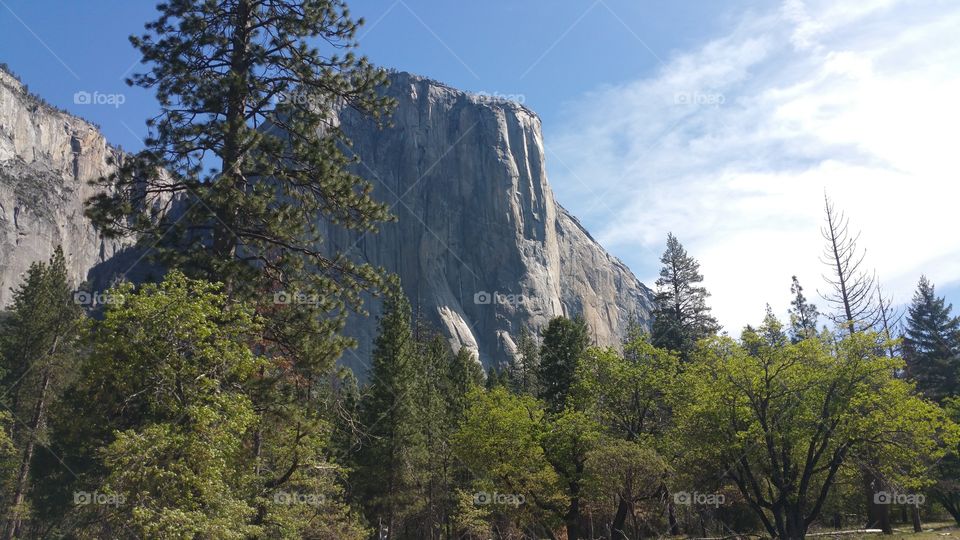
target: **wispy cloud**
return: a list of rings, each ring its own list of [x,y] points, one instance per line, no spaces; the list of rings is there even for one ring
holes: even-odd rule
[[[694,50],[673,56],[655,76],[623,85],[602,87],[570,104],[566,124],[547,141],[569,168],[550,165],[560,200],[584,218],[605,245],[628,262],[648,284],[655,280],[658,263],[649,253],[660,253],[667,232],[672,230],[701,262],[716,313],[731,332],[762,317],[765,302],[785,313],[791,275],[797,274],[808,289],[822,288],[819,230],[825,189],[863,233],[861,244],[868,249],[868,261],[898,301],[907,301],[921,272],[943,286],[960,280],[960,234],[956,234],[960,188],[956,130],[960,123],[960,45],[955,36],[960,23],[960,4],[929,0],[787,1],[776,12],[743,14],[737,27]],[[590,190],[570,179],[573,175],[592,180]]]

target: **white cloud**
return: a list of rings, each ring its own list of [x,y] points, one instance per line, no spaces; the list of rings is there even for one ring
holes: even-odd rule
[[[548,135],[548,159],[560,201],[584,218],[605,245],[629,263],[646,283],[653,284],[667,231],[673,231],[702,265],[715,313],[730,331],[761,318],[767,301],[783,314],[788,301],[790,276],[796,273],[809,291],[824,287],[818,260],[824,189],[863,232],[861,243],[885,286],[901,301],[907,301],[921,272],[943,287],[960,281],[960,235],[955,233],[960,185],[956,131],[960,125],[960,45],[954,34],[960,23],[960,4],[929,0],[786,1],[776,12],[745,17],[728,34],[671,59],[655,76],[623,85],[599,88],[570,105],[565,125]]]

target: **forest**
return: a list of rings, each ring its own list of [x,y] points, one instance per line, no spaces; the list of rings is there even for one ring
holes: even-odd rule
[[[32,265],[0,320],[0,502],[3,538],[160,538],[469,539],[801,538],[832,531],[921,532],[927,522],[960,522],[960,320],[929,279],[921,277],[909,306],[894,306],[867,260],[854,224],[825,196],[822,234],[825,283],[805,284],[824,292],[818,300],[795,277],[783,286],[791,310],[784,321],[769,306],[750,327],[723,330],[713,317],[699,264],[672,233],[667,236],[650,324],[637,320],[619,347],[599,347],[583,318],[555,317],[542,329],[518,328],[513,362],[483,369],[471,349],[451,350],[448,340],[415,311],[396,277],[328,250],[315,224],[317,215],[361,235],[396,217],[354,170],[348,142],[335,121],[337,107],[350,107],[377,122],[388,123],[392,103],[379,92],[385,72],[353,53],[358,25],[340,0],[170,0],[131,42],[146,64],[128,83],[153,90],[160,108],[144,150],[121,161],[87,205],[87,214],[109,238],[136,237],[161,273],[143,284],[121,280],[101,293],[71,282],[64,253]],[[355,374],[336,362],[353,343],[345,332],[348,313],[360,312],[371,296],[384,304],[368,372]]]

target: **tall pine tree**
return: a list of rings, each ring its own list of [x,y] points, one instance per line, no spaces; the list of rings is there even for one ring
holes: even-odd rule
[[[792,342],[796,343],[804,339],[816,336],[819,313],[815,304],[809,302],[803,293],[803,288],[800,284],[797,277],[793,276],[790,290],[793,297],[790,304],[789,314],[790,320],[790,337]]]
[[[538,376],[540,396],[547,404],[551,411],[559,412],[564,409],[569,391],[574,382],[577,365],[590,344],[589,332],[585,321],[581,318],[569,319],[565,317],[556,317],[550,321],[544,331],[540,353],[540,362]]]
[[[936,296],[935,286],[923,275],[920,279],[908,312],[904,347],[908,373],[917,383],[918,388],[927,396],[937,401],[941,401],[948,396],[960,394],[960,318],[951,315],[952,305],[946,304],[945,298]]]
[[[511,358],[508,370],[511,390],[517,393],[525,393],[531,395],[537,395],[538,391],[537,374],[539,367],[539,352],[537,343],[535,338],[526,326],[522,326],[518,337],[516,354]]]
[[[689,256],[677,238],[670,232],[667,241],[667,247],[661,258],[662,267],[656,284],[658,289],[655,299],[654,319],[652,335],[652,341],[655,346],[678,352],[687,361],[698,340],[713,334],[719,330],[719,326],[706,303],[709,293],[699,284],[704,280],[699,271],[699,264],[694,258]]]
[[[0,354],[5,374],[3,382],[10,408],[16,420],[13,424],[13,440],[19,456],[11,492],[4,502],[7,509],[4,536],[10,539],[20,536],[27,507],[27,498],[31,482],[31,472],[36,446],[45,436],[48,412],[51,404],[65,383],[76,359],[75,341],[79,334],[82,309],[75,301],[67,279],[66,262],[61,248],[57,247],[48,263],[35,263],[31,265],[22,284],[13,293],[13,305],[10,315],[4,319],[0,333]]]
[[[421,377],[418,365],[418,348],[413,336],[410,303],[400,291],[386,301],[379,325],[379,334],[375,340],[372,364],[369,374],[370,383],[363,399],[363,413],[366,432],[358,458],[360,468],[357,475],[357,484],[371,524],[376,527],[388,538],[401,538],[405,528],[415,526],[409,519],[417,502],[415,467],[422,462],[423,441],[422,426],[418,417],[418,382]]]
[[[265,318],[267,340],[281,343],[286,355],[295,357],[301,369],[330,365],[350,342],[340,334],[347,306],[359,307],[361,292],[382,285],[383,273],[367,265],[357,265],[325,247],[317,225],[322,219],[348,230],[369,231],[390,217],[387,207],[371,198],[372,185],[347,169],[353,159],[344,153],[350,144],[337,125],[336,115],[343,106],[379,120],[393,102],[378,93],[386,74],[353,53],[357,28],[343,0],[178,0],[158,4],[159,18],[147,24],[145,34],[130,37],[146,68],[127,83],[154,91],[161,111],[147,122],[150,132],[143,152],[123,162],[115,175],[100,180],[106,189],[89,202],[88,215],[109,235],[133,234],[164,262],[196,277],[225,283],[228,294],[259,302],[258,310]],[[281,301],[292,297],[307,301]]]

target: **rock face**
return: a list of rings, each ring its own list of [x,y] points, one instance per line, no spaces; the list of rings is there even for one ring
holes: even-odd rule
[[[374,182],[378,199],[390,202],[399,221],[382,226],[380,232],[359,237],[328,230],[333,246],[350,250],[355,257],[398,273],[416,312],[442,329],[454,347],[466,346],[476,351],[485,365],[506,362],[515,350],[514,340],[523,324],[537,332],[555,315],[583,315],[599,344],[617,345],[630,319],[648,323],[652,294],[621,262],[607,253],[555,199],[546,178],[540,119],[534,113],[516,103],[465,93],[434,81],[404,73],[393,73],[387,93],[399,102],[391,126],[379,132],[371,122],[348,112],[341,117],[341,126],[354,143],[353,150],[361,161],[356,172]],[[359,350],[344,360],[362,365],[376,329],[376,319],[350,321],[350,330],[362,344]]]
[[[22,275],[33,261],[47,261],[57,246],[62,245],[74,285],[85,281],[91,268],[107,260],[124,247],[123,242],[103,240],[83,215],[83,201],[95,193],[87,181],[109,173],[108,158],[120,158],[120,151],[109,146],[97,128],[85,121],[51,107],[28,93],[19,81],[0,69],[0,308],[11,302],[11,288],[19,285]]]
[[[399,101],[391,127],[379,131],[370,121],[348,111],[341,115],[341,126],[354,142],[353,150],[361,159],[356,171],[374,183],[376,197],[391,204],[399,222],[384,224],[378,234],[359,235],[325,225],[328,248],[346,251],[354,258],[384,267],[399,275],[417,314],[438,326],[456,349],[466,345],[487,365],[506,362],[515,350],[514,338],[524,324],[537,332],[555,315],[584,315],[598,344],[616,345],[631,318],[647,323],[652,295],[625,266],[595,242],[574,217],[556,203],[546,177],[540,120],[533,112],[517,104],[462,92],[431,80],[395,72],[387,92]],[[0,69],[0,307],[10,304],[10,287],[16,286],[31,262],[48,259],[56,245],[63,245],[74,281],[104,281],[102,274],[127,270],[129,253],[125,241],[104,241],[83,215],[83,203],[93,192],[87,181],[110,172],[109,158],[122,158],[91,124],[50,107],[28,94],[17,80]],[[347,352],[343,361],[362,374],[367,367],[380,306],[373,300],[370,317],[352,316],[346,330],[360,341],[359,349]]]

